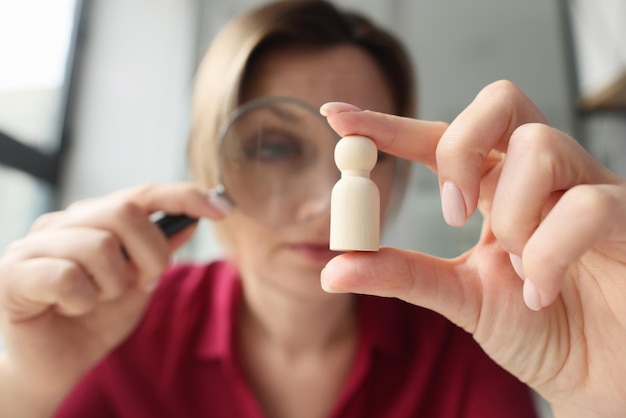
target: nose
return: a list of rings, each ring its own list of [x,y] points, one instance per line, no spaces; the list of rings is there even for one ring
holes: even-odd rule
[[[308,220],[320,217],[323,213],[327,212],[329,215],[330,201],[330,196],[321,195],[316,198],[308,200],[301,205],[298,210],[297,217],[298,220]]]
[[[330,203],[329,201],[322,211],[318,211],[314,216],[316,217],[311,218],[309,222],[302,224],[315,238],[320,240],[329,241],[330,237]]]

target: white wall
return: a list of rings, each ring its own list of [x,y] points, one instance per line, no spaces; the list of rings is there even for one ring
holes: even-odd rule
[[[570,0],[574,37],[577,47],[577,63],[580,75],[579,79],[581,94],[585,96],[592,96],[600,92],[621,76],[626,73],[626,10],[626,2],[622,0]]]
[[[72,146],[65,170],[61,192],[61,207],[81,198],[101,195],[121,188],[145,182],[168,181],[180,178],[184,173],[184,158],[188,111],[188,93],[195,63],[196,2],[192,0],[134,0],[130,2],[122,0],[93,0],[87,24],[82,71],[80,75]]]

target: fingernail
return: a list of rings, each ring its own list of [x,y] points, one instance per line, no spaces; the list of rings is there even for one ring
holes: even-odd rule
[[[521,256],[511,253],[509,253],[511,264],[517,275],[522,279],[524,278],[523,269],[523,265]]]
[[[532,281],[525,279],[523,287],[523,297],[524,301],[528,308],[534,311],[539,311],[542,307],[540,296],[538,291],[536,287]]]
[[[453,183],[447,180],[442,187],[442,209],[444,218],[447,224],[451,226],[464,226],[466,219],[466,210],[463,196],[460,189]]]
[[[210,204],[224,215],[227,215],[233,211],[234,209],[233,205],[230,202],[224,192],[223,187],[219,186],[208,191],[208,200]]]
[[[361,109],[351,104],[342,102],[329,102],[322,105],[320,109],[320,114],[324,116],[328,116],[329,114],[333,114],[345,112],[352,112],[361,111]]]

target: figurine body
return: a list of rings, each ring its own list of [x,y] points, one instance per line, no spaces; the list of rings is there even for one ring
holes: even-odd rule
[[[335,149],[335,161],[341,173],[341,178],[334,187],[331,194],[330,235],[330,249],[338,251],[378,251],[380,234],[380,198],[379,191],[376,185],[370,178],[370,173],[376,164],[378,151],[374,143],[371,139],[361,136],[348,136],[339,140]]]

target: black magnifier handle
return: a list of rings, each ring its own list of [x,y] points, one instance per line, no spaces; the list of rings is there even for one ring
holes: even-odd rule
[[[180,231],[198,221],[198,219],[194,218],[184,215],[165,215],[160,218],[154,222],[162,231],[166,237],[170,237]],[[130,260],[130,257],[127,251],[124,247],[121,247],[121,251],[124,257],[128,260]]]
[[[184,215],[164,215],[164,216],[155,221],[155,223],[163,232],[168,238],[173,235],[198,221],[198,219],[194,218]]]

